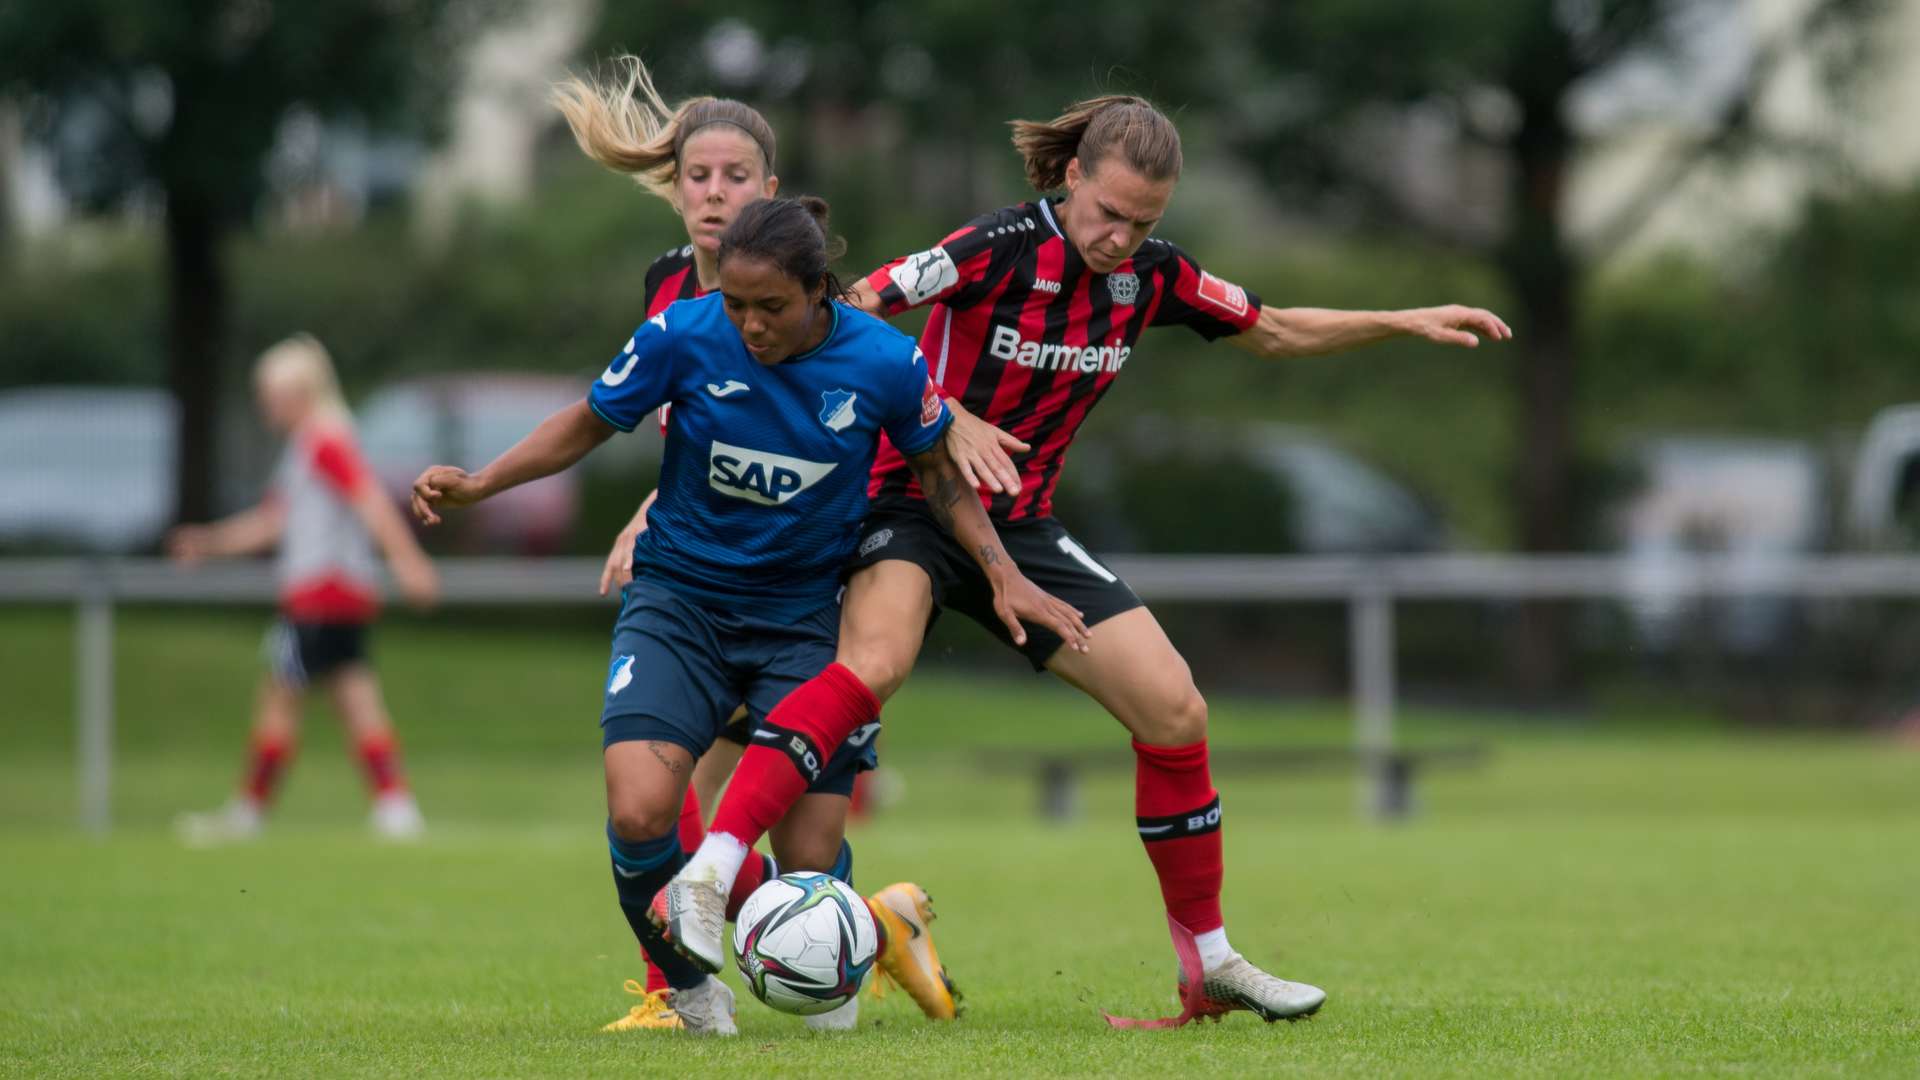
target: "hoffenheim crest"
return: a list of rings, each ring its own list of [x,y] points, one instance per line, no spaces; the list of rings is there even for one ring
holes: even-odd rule
[[[1136,274],[1128,272],[1109,275],[1107,283],[1114,302],[1119,305],[1132,305],[1137,298],[1139,290],[1139,280]]]
[[[857,397],[855,393],[837,389],[822,392],[823,407],[819,415],[820,421],[833,432],[842,432],[854,423],[855,419],[854,405]]]

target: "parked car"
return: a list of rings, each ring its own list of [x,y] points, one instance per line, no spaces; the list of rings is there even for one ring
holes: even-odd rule
[[[1217,553],[1290,553],[1320,555],[1381,555],[1440,551],[1451,545],[1449,531],[1437,507],[1402,481],[1321,434],[1286,424],[1262,424],[1219,430],[1149,416],[1133,423],[1121,434],[1083,437],[1076,443],[1056,496],[1057,514],[1089,545],[1108,552]]]
[[[121,387],[38,387],[0,393],[0,545],[15,550],[121,553],[155,549],[174,514],[177,406],[165,390]],[[370,466],[394,499],[404,499],[418,473],[430,463],[454,463],[477,468],[510,446],[555,410],[581,399],[584,385],[578,378],[540,374],[459,374],[408,379],[379,388],[355,409],[358,434]],[[504,493],[453,519],[462,549],[548,555],[560,550],[579,513],[581,473],[576,469]],[[239,448],[267,450],[267,438],[236,416],[221,443],[227,450],[217,488],[230,503],[256,498],[271,459]],[[638,437],[615,440],[589,458],[589,467],[635,469],[658,456],[659,439],[644,429]],[[631,493],[635,506],[645,493],[643,487]]]
[[[410,379],[386,385],[373,393],[356,410],[360,441],[371,466],[394,498],[404,500],[420,471],[437,462],[479,468],[530,432],[553,411],[580,400],[584,392],[580,379],[537,374],[443,374]],[[560,551],[579,511],[579,474],[571,470],[514,488],[463,512],[456,521],[468,548],[541,555]]]
[[[174,486],[176,405],[167,391],[143,388],[47,386],[0,393],[0,543],[11,549],[41,549],[103,553],[124,552],[154,546],[171,520],[175,502]]]

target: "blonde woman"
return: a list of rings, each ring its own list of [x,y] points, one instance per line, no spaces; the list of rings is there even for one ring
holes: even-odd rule
[[[211,524],[178,526],[168,537],[169,553],[182,565],[277,550],[278,617],[266,637],[267,670],[257,692],[250,750],[240,788],[221,810],[183,816],[178,824],[185,839],[195,844],[252,839],[261,832],[272,798],[296,751],[302,706],[310,690],[324,689],[348,729],[373,795],[371,827],[383,839],[408,840],[419,837],[425,825],[401,768],[397,742],[367,650],[368,632],[380,609],[377,546],[403,596],[416,607],[430,606],[438,596],[437,576],[399,511],[388,499],[360,455],[329,356],[316,339],[298,334],[269,348],[257,361],[253,377],[257,406],[267,426],[287,439],[267,495],[258,505]]]

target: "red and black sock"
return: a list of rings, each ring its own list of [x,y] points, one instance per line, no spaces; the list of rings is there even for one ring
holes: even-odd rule
[[[709,831],[728,835],[749,849],[804,793],[839,746],[852,732],[877,718],[881,703],[853,672],[836,662],[784,698],[755,733],[753,744],[745,750]]]
[[[1168,915],[1197,935],[1223,927],[1220,898],[1223,876],[1220,801],[1210,779],[1206,741],[1178,747],[1149,746],[1136,740],[1132,743],[1136,756],[1136,810],[1139,833],[1157,875]]]
[[[291,735],[265,735],[255,734],[249,750],[247,769],[242,789],[247,799],[262,807],[268,805],[297,749],[297,741]]]
[[[377,797],[406,791],[407,787],[399,760],[397,741],[389,731],[359,737],[355,747],[370,786]]]

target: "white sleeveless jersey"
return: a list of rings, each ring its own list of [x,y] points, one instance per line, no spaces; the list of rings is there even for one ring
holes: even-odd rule
[[[282,610],[290,620],[304,622],[366,622],[378,614],[379,570],[372,537],[352,507],[352,500],[377,482],[363,462],[350,429],[336,424],[313,424],[293,433],[275,471],[271,495],[283,504],[286,522],[275,568]]]

